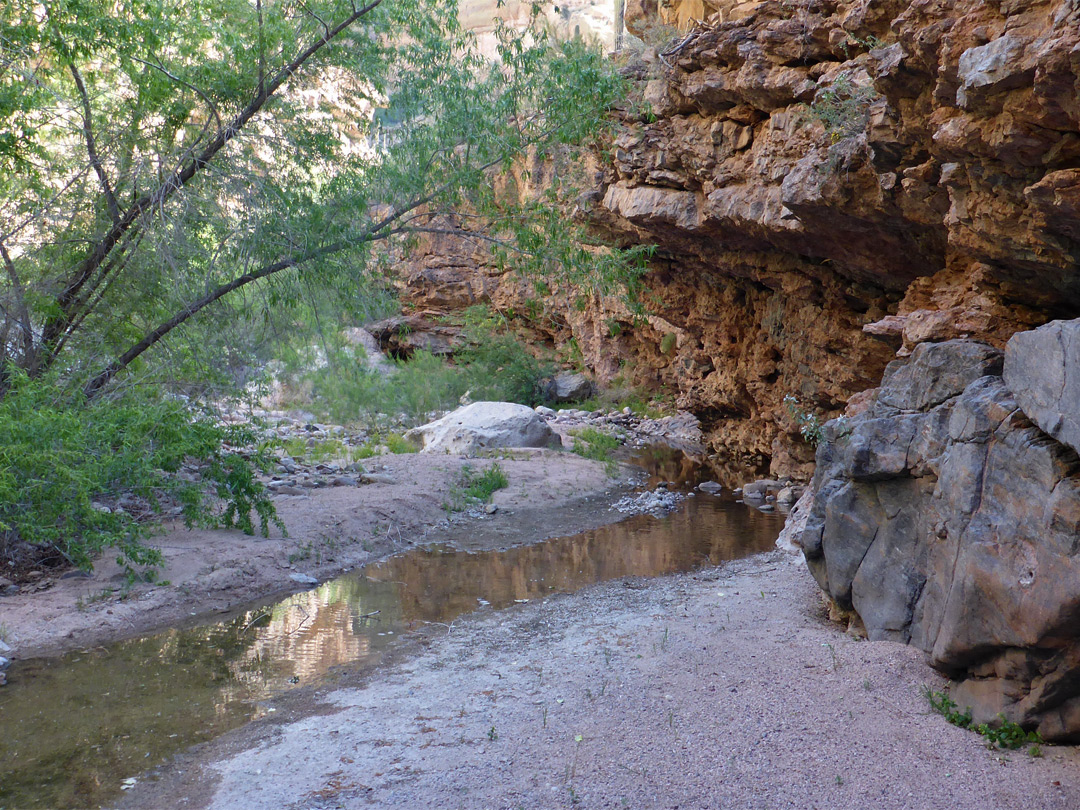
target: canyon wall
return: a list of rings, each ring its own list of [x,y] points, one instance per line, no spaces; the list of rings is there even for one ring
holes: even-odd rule
[[[648,42],[684,27],[673,39],[614,55],[638,95],[618,113],[618,131],[588,172],[591,188],[580,199],[580,214],[615,240],[658,245],[645,293],[654,317],[638,326],[616,302],[593,298],[572,307],[571,292],[539,300],[530,286],[498,274],[470,244],[441,239],[405,268],[403,290],[411,309],[439,314],[482,301],[516,313],[534,339],[580,351],[580,361],[603,381],[624,376],[701,415],[712,449],[779,474],[810,475],[812,458],[782,400],[792,394],[806,410],[835,416],[852,396],[875,385],[893,354],[907,355],[919,342],[967,337],[1001,348],[1013,332],[1080,311],[1080,81],[1080,5],[1074,0],[1036,2],[776,0],[698,4],[709,19],[695,24],[698,6],[633,2],[626,5],[626,26]]]
[[[828,423],[818,455],[807,526],[797,540],[818,583],[841,608],[857,612],[871,638],[911,643],[927,652],[932,664],[961,682],[950,691],[960,708],[971,707],[975,722],[994,722],[999,715],[1039,730],[1047,740],[1080,740],[1080,440],[1080,321],[1056,321],[1032,331],[1016,333],[1003,352],[970,339],[918,344],[910,358],[890,363],[880,387],[846,418]]]

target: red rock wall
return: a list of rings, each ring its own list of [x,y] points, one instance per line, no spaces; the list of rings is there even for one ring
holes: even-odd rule
[[[587,364],[604,381],[624,373],[701,415],[712,445],[782,473],[807,473],[810,457],[781,401],[787,394],[832,415],[854,394],[876,384],[890,356],[922,341],[972,335],[999,346],[1014,332],[1054,317],[1080,315],[1080,6],[1076,1],[1014,2],[860,0],[850,3],[788,0],[758,3],[711,2],[718,13],[680,39],[626,58],[641,103],[628,105],[609,153],[602,156],[584,207],[595,226],[623,240],[655,243],[659,249],[647,284],[656,316],[639,328],[612,302],[591,300],[582,311],[572,306],[570,294],[552,294],[528,325],[535,337],[563,346],[573,336]],[[444,240],[411,266],[404,287],[413,304],[444,311],[483,300],[523,314],[534,292],[485,268],[482,254]]]

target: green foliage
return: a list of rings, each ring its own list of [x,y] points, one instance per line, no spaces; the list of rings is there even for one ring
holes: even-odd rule
[[[956,703],[951,698],[947,692],[941,691],[933,691],[924,686],[923,694],[933,710],[944,717],[946,721],[961,728],[971,728],[973,720],[969,709],[960,712]]]
[[[677,340],[677,336],[673,333],[666,333],[661,340],[660,345],[660,350],[662,354],[669,355],[675,348]]]
[[[446,213],[468,209],[470,235],[491,248],[499,266],[551,282],[610,292],[633,290],[649,251],[612,249],[589,239],[570,211],[584,173],[574,152],[608,129],[607,108],[625,92],[622,80],[597,50],[579,41],[554,43],[534,10],[536,24],[528,33],[495,24],[496,62],[484,55],[474,35],[461,29],[453,0],[387,0],[365,7],[348,0],[260,3],[243,0],[118,0],[114,2],[8,0],[0,14],[0,219],[7,223],[0,238],[0,363],[11,361],[34,377],[61,368],[69,384],[95,395],[126,369],[137,370],[141,378],[223,383],[246,374],[252,358],[273,355],[271,347],[329,316],[323,333],[360,316],[387,288],[392,261],[424,234],[444,233]],[[525,155],[551,166],[550,182],[538,193],[520,168]]]
[[[490,501],[494,492],[509,486],[509,479],[497,461],[478,476],[468,475],[467,484],[464,491],[467,497],[481,503],[486,503]]]
[[[869,106],[880,96],[873,87],[853,84],[848,77],[842,76],[834,81],[830,87],[817,93],[815,100],[810,107],[811,111],[822,123],[833,144],[864,131],[869,117]]]
[[[533,356],[509,329],[505,318],[494,314],[485,307],[472,307],[464,313],[464,334],[467,344],[456,353],[452,361],[419,349],[407,360],[395,362],[392,373],[386,374],[370,368],[361,351],[340,339],[323,343],[328,362],[323,367],[300,375],[295,387],[310,390],[310,404],[337,422],[365,421],[377,422],[380,414],[403,415],[410,421],[426,420],[430,413],[455,407],[466,392],[472,400],[511,401],[534,406],[542,401],[541,380],[553,372],[554,366]],[[310,357],[299,364],[312,364]]]
[[[574,439],[571,450],[574,453],[585,458],[604,462],[607,475],[614,477],[618,471],[618,465],[612,455],[622,443],[617,437],[600,431],[594,428],[584,428],[570,432]]]
[[[509,485],[508,477],[497,461],[480,474],[469,464],[463,465],[457,479],[451,487],[448,498],[442,507],[448,512],[460,512],[472,505],[489,502],[494,492]]]
[[[923,693],[932,709],[943,716],[948,722],[961,728],[973,730],[983,736],[989,748],[1015,750],[1030,744],[1029,754],[1034,757],[1042,756],[1041,745],[1045,744],[1038,731],[1025,731],[1019,724],[1007,720],[1003,714],[998,714],[999,722],[994,726],[984,723],[974,724],[970,709],[960,712],[957,705],[945,691],[933,691],[924,686]]]
[[[418,452],[419,448],[399,434],[390,434],[385,437],[384,442],[388,450],[393,454],[408,454]]]
[[[784,396],[784,405],[792,419],[798,424],[802,438],[816,448],[824,438],[824,427],[819,418],[816,414],[803,410],[800,406],[797,398],[792,395]]]
[[[53,548],[77,566],[88,570],[103,549],[117,548],[119,562],[132,572],[136,566],[155,566],[163,562],[159,551],[144,544],[150,530],[127,511],[107,507],[98,501],[114,501],[124,494],[136,497],[149,511],[159,511],[167,500],[180,503],[187,524],[234,526],[251,533],[257,518],[264,535],[270,523],[279,523],[271,501],[244,458],[222,450],[223,444],[245,445],[255,438],[247,428],[223,427],[172,399],[156,399],[141,392],[128,392],[124,396],[87,402],[81,395],[67,396],[48,380],[31,381],[23,374],[12,374],[7,395],[0,402],[0,542],[7,544],[20,541]],[[188,481],[177,475],[185,461],[202,462],[201,481]],[[221,501],[216,505],[205,496],[207,483]]]

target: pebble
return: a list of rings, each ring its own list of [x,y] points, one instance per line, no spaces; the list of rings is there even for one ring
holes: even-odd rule
[[[290,573],[290,579],[300,584],[309,585],[319,585],[319,580],[307,574],[299,573]]]
[[[396,484],[397,482],[393,476],[385,474],[373,473],[363,473],[360,477],[361,482],[365,484]]]

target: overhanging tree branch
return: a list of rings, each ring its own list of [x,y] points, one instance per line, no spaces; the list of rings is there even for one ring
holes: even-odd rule
[[[125,234],[145,213],[163,205],[204,170],[227,144],[233,140],[286,82],[328,44],[364,16],[379,6],[384,0],[372,0],[363,6],[356,7],[340,22],[324,32],[296,55],[260,88],[244,108],[225,125],[220,128],[202,151],[188,159],[170,175],[153,191],[137,199],[112,225],[96,243],[72,275],[56,299],[57,314],[47,320],[42,331],[41,344],[43,351],[30,371],[41,372],[57,357],[52,349],[71,321],[73,304],[84,286],[102,266]]]

